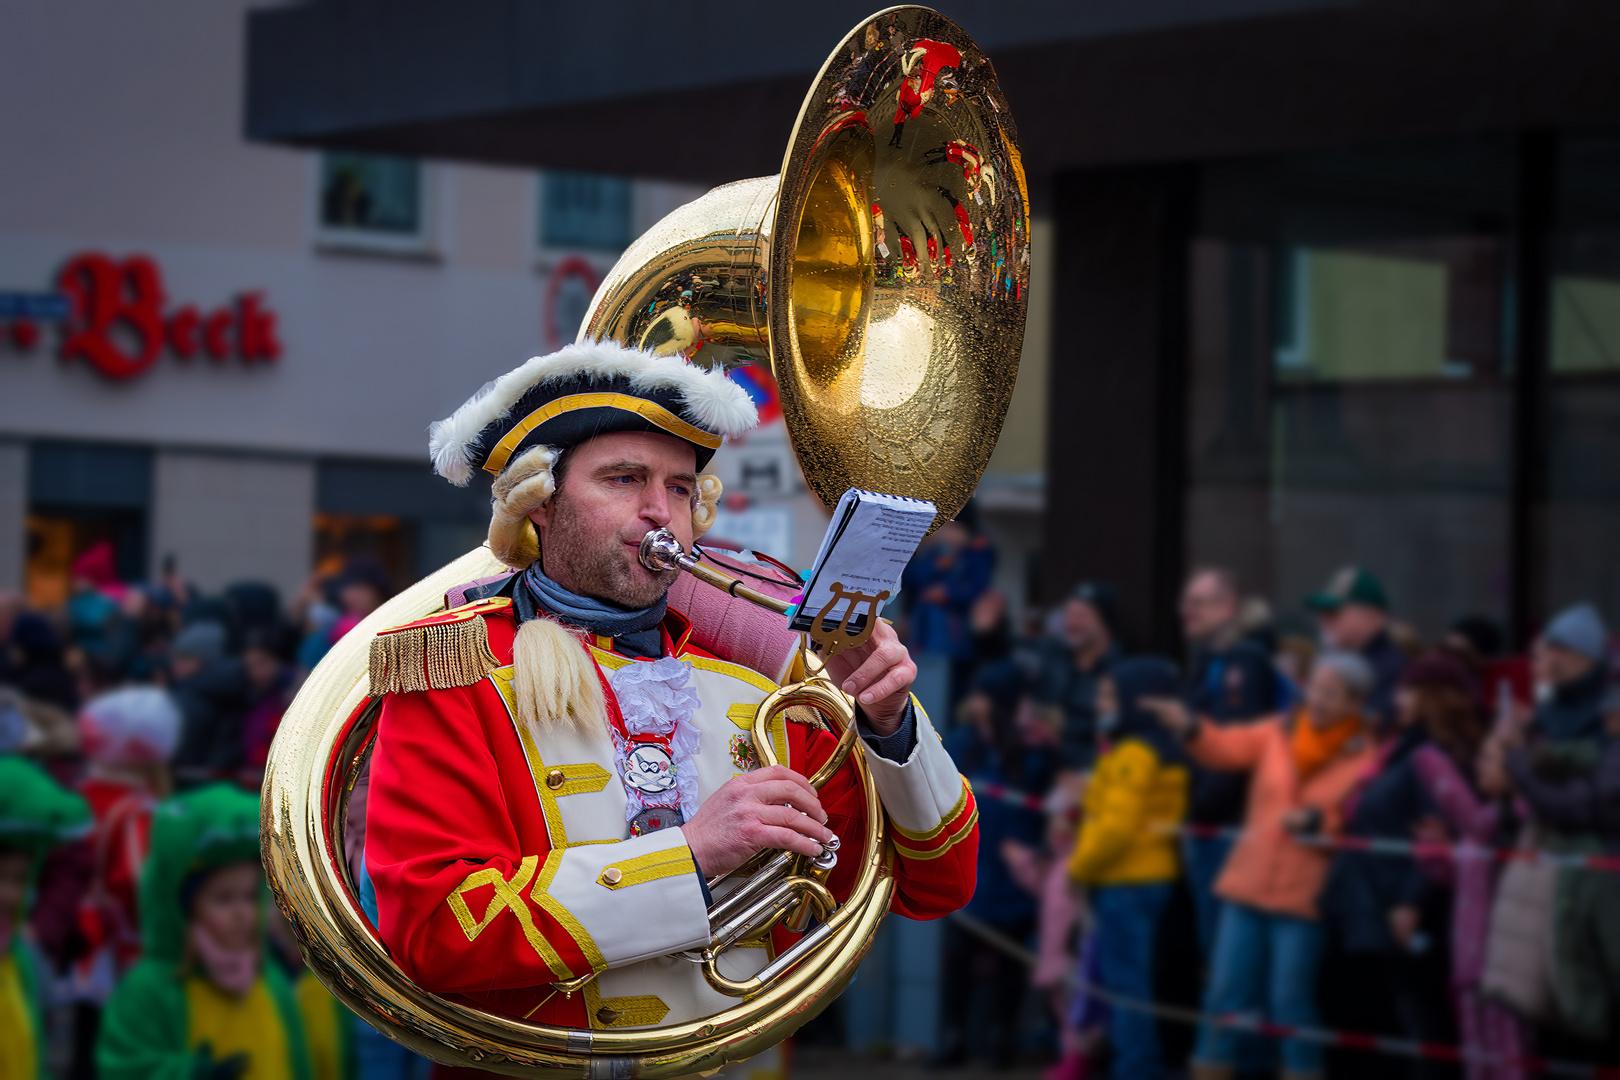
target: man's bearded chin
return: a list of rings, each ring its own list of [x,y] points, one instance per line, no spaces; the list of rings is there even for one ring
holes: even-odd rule
[[[680,571],[674,570],[653,572],[627,561],[622,539],[617,536],[595,543],[579,528],[572,500],[562,499],[560,491],[554,498],[553,522],[547,532],[542,563],[551,577],[557,579],[557,570],[564,566],[573,592],[635,611],[654,605],[666,595]]]

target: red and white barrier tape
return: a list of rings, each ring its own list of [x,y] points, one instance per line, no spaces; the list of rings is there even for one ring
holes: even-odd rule
[[[1532,849],[1491,848],[1480,845],[1332,835],[1293,834],[1292,839],[1303,845],[1327,849],[1406,857],[1446,857],[1456,861],[1487,858],[1499,861],[1520,861],[1614,872],[1620,871],[1620,856],[1552,852]],[[1043,811],[1046,805],[1040,798],[998,784],[972,783],[972,789],[978,798],[995,800],[1033,811]],[[1185,823],[1167,828],[1168,832],[1203,838],[1239,839],[1246,833],[1244,829]]]
[[[1551,865],[1620,872],[1620,856],[1552,852],[1533,849],[1493,848],[1475,844],[1454,845],[1449,843],[1333,835],[1292,834],[1290,838],[1303,845],[1327,849],[1406,857],[1443,857],[1458,861],[1477,859],[1533,862]],[[1174,831],[1186,835],[1235,839],[1244,835],[1247,830],[1185,823],[1175,827]]]
[[[1512,1057],[1455,1046],[1360,1033],[1277,1024],[1252,1015],[1212,1015],[1189,1009],[1121,996],[1075,975],[1068,980],[1070,985],[1116,1008],[1144,1013],[1197,1027],[1207,1023],[1277,1039],[1294,1039],[1350,1049],[1416,1059],[1511,1066],[1531,1072],[1593,1080],[1620,1080],[1620,1068],[1536,1057]],[[1037,959],[1026,947],[964,912],[958,911],[949,916],[952,921],[1028,967],[1034,967]]]

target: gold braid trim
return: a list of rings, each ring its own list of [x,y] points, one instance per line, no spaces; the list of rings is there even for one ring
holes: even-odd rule
[[[477,683],[501,664],[489,647],[487,627],[483,618],[476,616],[468,619],[408,627],[380,634],[370,644],[370,696],[467,686]]]

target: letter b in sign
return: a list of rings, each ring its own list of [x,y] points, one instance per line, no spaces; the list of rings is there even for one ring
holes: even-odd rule
[[[62,344],[62,358],[82,357],[107,377],[122,379],[138,375],[154,363],[164,343],[162,312],[165,299],[159,270],[150,258],[136,254],[119,263],[97,252],[77,256],[66,265],[58,276],[58,288],[70,297],[73,307],[73,329]],[[114,328],[124,331],[115,339]]]

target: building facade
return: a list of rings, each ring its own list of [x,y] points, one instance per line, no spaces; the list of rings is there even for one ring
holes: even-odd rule
[[[45,607],[66,597],[71,561],[99,539],[112,541],[123,580],[155,578],[169,565],[206,592],[243,579],[268,581],[289,599],[316,568],[331,570],[355,554],[376,555],[401,586],[479,543],[487,522],[487,484],[457,491],[428,471],[426,425],[451,411],[483,382],[572,338],[598,281],[633,235],[704,188],[694,185],[248,144],[241,134],[244,5],[161,4],[26,5],[8,19],[14,59],[0,73],[0,138],[8,148],[0,196],[0,589],[21,589]],[[801,503],[785,470],[776,485],[754,478],[756,499]]]

